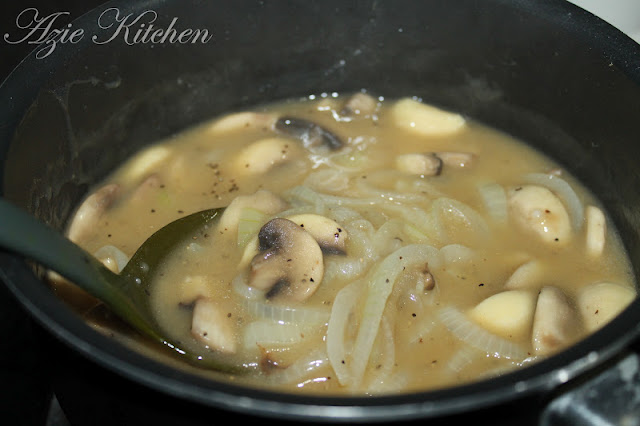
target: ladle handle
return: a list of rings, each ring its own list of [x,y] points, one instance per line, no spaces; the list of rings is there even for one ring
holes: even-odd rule
[[[60,232],[53,229],[36,219],[35,217],[4,199],[0,197],[0,247],[35,261],[51,269],[100,298],[100,293],[106,289],[96,281],[97,269],[105,269],[99,273],[109,271],[104,268],[87,252],[63,236]]]

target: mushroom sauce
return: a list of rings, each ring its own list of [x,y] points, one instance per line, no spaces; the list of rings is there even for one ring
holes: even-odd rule
[[[556,353],[604,325],[636,297],[635,280],[621,243],[599,202],[563,169],[530,147],[502,133],[413,99],[385,100],[361,92],[351,96],[316,96],[223,116],[146,149],[128,161],[83,202],[67,234],[114,270],[120,270],[144,240],[168,222],[204,209],[227,207],[218,222],[191,236],[172,253],[155,278],[151,299],[159,324],[174,341],[243,371],[239,374],[201,371],[241,383],[312,393],[384,394],[446,387],[498,375]],[[78,305],[97,328],[106,329],[91,304]]]

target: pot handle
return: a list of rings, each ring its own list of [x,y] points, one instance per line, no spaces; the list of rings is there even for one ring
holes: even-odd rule
[[[625,352],[608,364],[605,368],[585,380],[571,385],[570,389],[561,389],[560,394],[549,403],[543,411],[540,417],[540,426],[596,425],[600,426],[617,425],[623,425],[636,426],[640,425],[640,356],[633,352]]]

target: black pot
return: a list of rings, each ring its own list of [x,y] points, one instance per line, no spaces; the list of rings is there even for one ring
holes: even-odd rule
[[[72,23],[86,34],[75,43],[59,43],[48,56],[39,48],[21,63],[0,89],[0,139],[3,195],[60,230],[89,187],[104,178],[119,162],[146,144],[222,112],[279,99],[331,92],[351,92],[363,88],[388,97],[414,95],[508,132],[547,153],[584,182],[603,201],[622,236],[637,273],[640,267],[640,155],[638,121],[640,117],[640,46],[598,18],[564,1],[484,0],[385,2],[305,1],[155,1],[109,2]],[[320,422],[474,421],[560,424],[575,418],[553,404],[596,379],[626,358],[640,331],[640,302],[634,301],[619,317],[594,335],[556,356],[506,376],[451,389],[397,396],[368,398],[302,397],[249,389],[203,379],[149,359],[92,330],[52,293],[32,267],[15,255],[0,252],[0,276],[44,331],[43,345],[52,351],[53,388],[69,420],[75,424],[205,424],[238,419],[259,423],[291,421]],[[207,29],[212,38],[191,43],[170,42],[136,43],[135,32],[150,14],[134,22],[146,10],[157,14],[156,29]],[[128,37],[117,22],[107,30],[100,27],[131,14]],[[625,383],[637,390],[637,376]],[[614,380],[608,389],[621,389]]]

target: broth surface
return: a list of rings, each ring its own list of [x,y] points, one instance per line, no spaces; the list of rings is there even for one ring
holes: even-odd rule
[[[284,102],[218,118],[144,150],[121,167],[96,192],[102,207],[92,217],[73,220],[68,235],[112,268],[121,268],[144,240],[166,223],[200,210],[228,206],[219,224],[200,231],[175,251],[157,275],[151,297],[160,326],[189,350],[210,353],[249,372],[227,379],[258,386],[315,393],[381,394],[448,387],[504,373],[558,352],[605,324],[635,297],[635,283],[627,256],[603,207],[586,189],[557,164],[525,144],[498,131],[412,99],[384,100],[361,93],[350,96],[327,96]],[[320,261],[304,269],[313,255]]]

